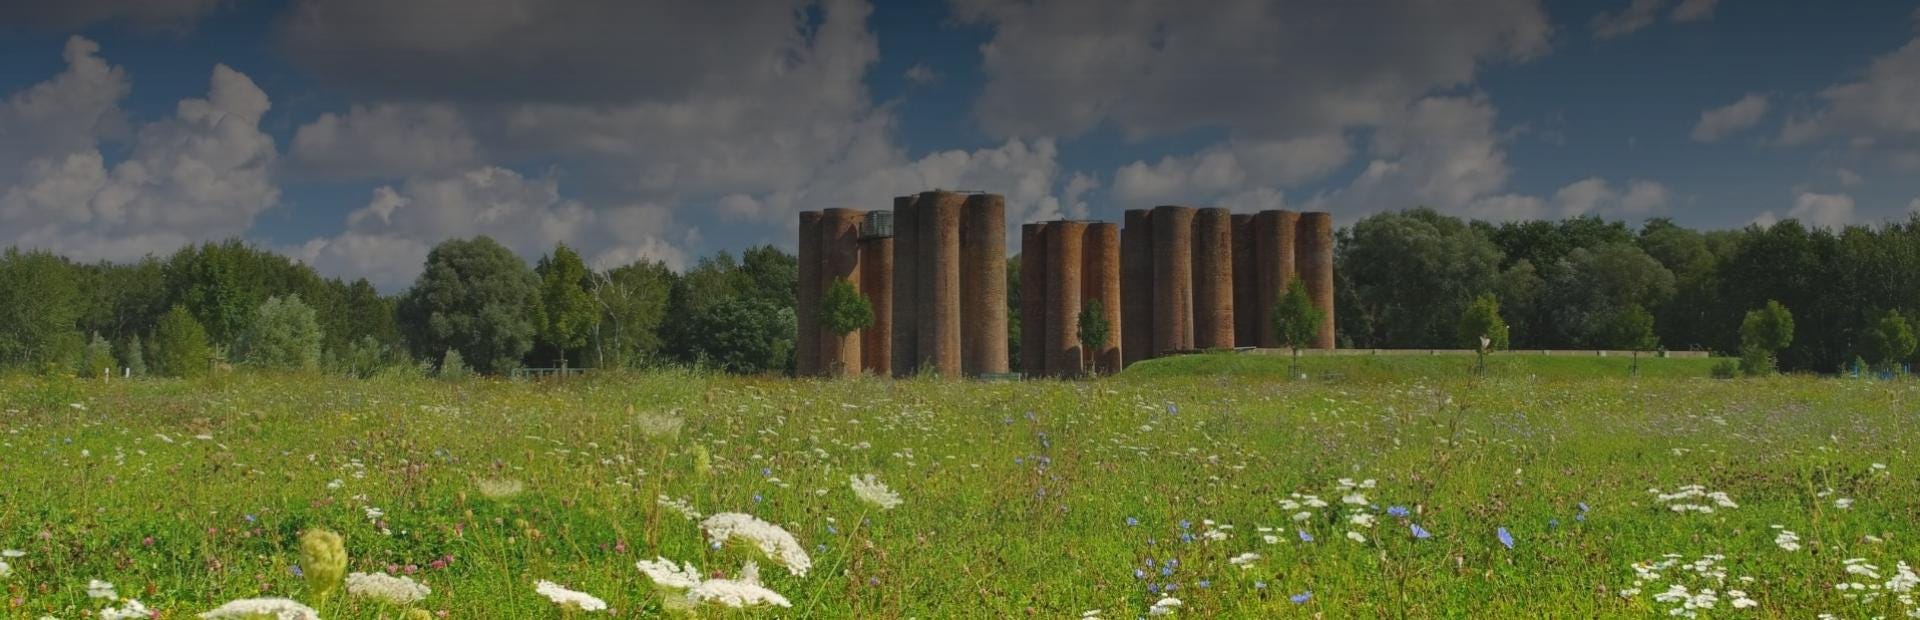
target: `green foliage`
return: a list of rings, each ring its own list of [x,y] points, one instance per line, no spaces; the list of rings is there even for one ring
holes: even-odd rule
[[[390,367],[397,365],[391,347],[382,343],[371,335],[366,335],[351,345],[345,353],[336,359],[337,371],[352,376],[362,378],[369,378]]]
[[[661,328],[667,323],[667,310],[676,277],[673,271],[658,261],[642,261],[590,275],[589,294],[597,309],[598,319],[591,334],[590,347],[595,366],[602,368],[640,367],[658,355],[662,346]]]
[[[297,294],[284,297],[269,297],[258,309],[255,317],[239,344],[241,358],[248,365],[267,369],[309,371],[318,370],[321,354],[322,331],[313,309],[305,305]]]
[[[83,349],[79,365],[79,376],[83,378],[99,379],[113,374],[117,370],[118,364],[113,354],[111,344],[96,332],[87,345]]]
[[[1379,213],[1360,220],[1352,228],[1350,238],[1341,245],[1337,263],[1353,287],[1352,307],[1343,310],[1361,316],[1352,321],[1342,319],[1355,346],[1376,347],[1437,348],[1451,346],[1456,339],[1456,320],[1475,297],[1489,291],[1502,261],[1501,250],[1482,233],[1460,220],[1425,208],[1401,212]],[[1352,331],[1359,325],[1367,326],[1365,332]]]
[[[1765,307],[1747,312],[1741,326],[1742,351],[1750,350],[1764,352],[1770,356],[1775,352],[1787,347],[1792,343],[1795,329],[1794,318],[1791,312],[1777,301],[1768,301]]]
[[[1777,371],[1777,362],[1772,352],[1758,347],[1747,347],[1742,349],[1739,359],[1739,367],[1742,373],[1748,376],[1761,376],[1771,374]]]
[[[564,244],[559,244],[550,256],[542,258],[535,269],[540,278],[541,312],[539,326],[540,339],[545,346],[564,360],[567,352],[584,346],[591,331],[598,318],[594,305],[586,290],[587,271],[579,255]]]
[[[143,344],[139,335],[132,335],[126,343],[122,356],[129,373],[133,376],[143,376],[148,374]]]
[[[1301,279],[1293,278],[1270,317],[1283,344],[1296,351],[1309,345],[1317,335],[1324,317],[1322,312],[1314,305]]]
[[[1909,322],[1897,310],[1889,310],[1872,323],[1862,334],[1862,347],[1864,355],[1879,368],[1888,369],[1896,367],[1914,353],[1916,346],[1920,345]]]
[[[1500,302],[1493,294],[1478,296],[1461,316],[1459,331],[1460,347],[1478,350],[1482,348],[1480,339],[1484,337],[1491,341],[1486,350],[1504,350],[1508,348],[1510,335],[1508,327],[1500,312]]]
[[[460,379],[470,376],[472,372],[458,349],[449,348],[445,352],[437,367],[435,376],[442,379]]]
[[[1734,360],[1730,359],[1724,359],[1715,363],[1711,370],[1711,377],[1718,379],[1732,379],[1743,370],[1743,366]]]
[[[871,303],[863,296],[852,282],[846,279],[835,279],[823,294],[819,304],[819,322],[821,327],[831,333],[843,336],[872,325],[875,319]]]
[[[1096,351],[1107,347],[1111,326],[1107,316],[1107,311],[1100,300],[1091,300],[1084,305],[1078,317],[1077,336],[1084,351]]]
[[[83,335],[77,327],[82,308],[81,292],[70,266],[60,257],[41,251],[24,252],[10,248],[0,254],[0,364],[39,371],[57,367],[61,374],[71,373],[84,342]]]
[[[691,344],[687,353],[690,362],[729,372],[754,374],[781,371],[789,367],[793,354],[794,317],[791,308],[783,308],[764,300],[733,298],[703,307],[686,321],[689,329],[705,335],[698,342]]]
[[[397,307],[400,321],[417,355],[443,355],[446,350],[457,350],[473,370],[498,375],[519,366],[522,357],[534,346],[539,304],[539,278],[512,252],[486,236],[466,240],[458,239],[443,242],[429,252],[425,269]]]
[[[151,365],[154,372],[162,376],[187,378],[203,376],[207,373],[212,356],[206,331],[184,306],[176,305],[160,318],[151,341],[153,347]]]
[[[1644,351],[1656,349],[1660,346],[1654,327],[1654,317],[1640,305],[1634,304],[1610,313],[1598,335],[1599,348]]]

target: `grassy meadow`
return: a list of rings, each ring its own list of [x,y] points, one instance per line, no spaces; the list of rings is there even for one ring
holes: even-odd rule
[[[323,618],[649,616],[878,618],[1393,617],[1920,617],[1911,565],[1920,558],[1920,383],[1789,377],[1716,381],[1699,360],[1644,360],[1640,377],[1625,376],[1625,360],[1497,358],[1487,377],[1467,376],[1468,359],[1396,361],[1313,358],[1303,363],[1320,380],[1286,380],[1284,357],[1207,356],[1142,364],[1122,376],[1085,382],[810,381],[669,372],[535,383],[228,374],[197,382],[0,379],[0,617],[87,618],[136,598],[153,618],[190,618],[236,598],[285,596],[317,608]],[[343,535],[350,571],[401,574],[432,589],[410,606],[314,591],[300,565],[299,534],[320,527]],[[656,557],[693,565],[702,578],[741,578],[747,561],[791,607],[694,606],[635,567]],[[804,575],[750,545],[710,543],[700,520],[727,512],[747,513],[790,531],[812,564]],[[607,611],[565,610],[535,591],[542,579],[604,599]],[[867,473],[900,497],[887,509],[855,494],[848,478]],[[112,597],[89,597],[90,580],[113,583]]]

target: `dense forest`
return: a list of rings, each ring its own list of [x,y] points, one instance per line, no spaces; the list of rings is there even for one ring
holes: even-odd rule
[[[105,372],[189,376],[234,366],[371,375],[381,373],[503,373],[519,367],[633,368],[689,364],[738,373],[790,372],[797,272],[794,256],[769,245],[712,255],[680,273],[654,261],[592,271],[565,245],[530,264],[489,238],[449,240],[433,249],[411,289],[385,296],[366,281],[325,278],[301,263],[238,241],[201,244],[130,264],[78,263],[44,251],[9,249],[0,254],[0,367],[14,371],[98,376]],[[1837,372],[1861,359],[1875,364],[1908,362],[1913,356],[1911,317],[1920,311],[1920,214],[1906,222],[1831,231],[1789,220],[1737,230],[1695,231],[1655,218],[1638,226],[1595,218],[1495,223],[1463,220],[1425,209],[1371,215],[1338,232],[1336,323],[1342,348],[1473,348],[1480,335],[1462,325],[1504,324],[1499,342],[1514,349],[1603,348],[1705,350],[1734,355],[1766,339],[1768,363],[1790,371]],[[1010,288],[1010,309],[1018,309],[1017,281]],[[1009,346],[1018,347],[1017,311]],[[1017,256],[1007,274],[1018,278]]]

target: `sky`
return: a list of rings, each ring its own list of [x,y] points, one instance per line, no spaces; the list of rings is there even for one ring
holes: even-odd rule
[[[683,269],[709,253],[768,243],[792,249],[797,211],[837,207],[888,209],[892,196],[932,189],[983,190],[1007,196],[1010,224],[1055,218],[1120,220],[1122,210],[1166,204],[1331,211],[1342,226],[1374,212],[1420,207],[1491,221],[1592,215],[1634,223],[1661,216],[1697,228],[1731,228],[1792,218],[1822,228],[1905,220],[1920,204],[1920,7],[1914,2],[1775,2],[1764,0],[949,0],[872,2],[868,0],[0,0],[0,244],[45,249],[86,261],[163,256],[188,243],[237,237],[299,259],[329,276],[368,279],[387,292],[406,288],[437,241],[486,234],[531,260],[566,242],[600,269],[647,258]]]

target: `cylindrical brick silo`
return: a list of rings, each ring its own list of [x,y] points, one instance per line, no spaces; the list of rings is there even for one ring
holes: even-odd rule
[[[1082,308],[1081,269],[1083,265],[1083,244],[1087,225],[1082,222],[1062,220],[1048,223],[1047,228],[1047,348],[1049,374],[1064,377],[1077,377],[1083,373],[1083,353],[1078,337],[1078,316]]]
[[[859,240],[860,226],[865,212],[851,209],[836,208],[824,210],[821,215],[820,225],[823,268],[821,275],[821,289],[823,297],[836,281],[847,280],[858,291],[861,287],[861,248]],[[863,361],[861,350],[862,336],[859,330],[842,335],[820,327],[820,371],[830,376],[851,376],[860,373]]]
[[[1257,213],[1254,224],[1256,311],[1261,318],[1257,326],[1259,348],[1276,348],[1284,346],[1271,318],[1279,298],[1295,276],[1295,237],[1298,219],[1298,213],[1282,210],[1270,210]]]
[[[876,236],[861,240],[861,285],[863,294],[868,300],[873,311],[874,320],[871,326],[862,331],[862,371],[881,377],[891,375],[892,322],[893,250],[895,239],[889,236]]]
[[[1022,226],[1020,306],[1021,326],[1021,372],[1030,377],[1047,376],[1047,301],[1048,255],[1046,243],[1047,223],[1030,223]]]
[[[1083,308],[1097,301],[1108,326],[1107,338],[1101,346],[1096,348],[1085,342],[1080,343],[1088,349],[1085,357],[1095,371],[1104,374],[1111,374],[1119,371],[1122,365],[1122,352],[1124,332],[1121,315],[1121,289],[1120,226],[1112,223],[1097,222],[1087,224],[1083,244],[1083,267],[1081,272]]]
[[[1151,213],[1153,273],[1153,338],[1150,358],[1192,348],[1192,238],[1194,211],[1191,207],[1173,206],[1158,206]]]
[[[918,368],[916,319],[918,307],[916,281],[917,253],[919,249],[915,196],[899,196],[893,199],[894,221],[892,300],[891,353],[890,368],[894,377],[907,377],[917,372]]]
[[[821,213],[817,211],[803,211],[799,213],[797,259],[798,290],[796,299],[795,372],[797,376],[811,376],[819,374],[819,353],[820,331],[818,325],[818,304],[822,291],[820,287],[823,262],[821,251]]]
[[[1153,300],[1153,232],[1148,210],[1134,209],[1125,211],[1121,242],[1122,281],[1121,288],[1121,343],[1124,365],[1152,357],[1154,337]]]
[[[1334,252],[1333,227],[1331,214],[1323,212],[1300,213],[1296,234],[1296,267],[1299,277],[1303,279],[1308,294],[1323,316],[1319,332],[1313,343],[1313,348],[1330,349],[1335,347],[1333,256]]]
[[[1257,346],[1257,319],[1255,272],[1253,268],[1253,214],[1234,214],[1231,219],[1232,241],[1231,253],[1233,274],[1232,289],[1232,308],[1234,319],[1234,346]]]
[[[1194,348],[1203,349],[1230,348],[1234,345],[1234,331],[1232,287],[1233,282],[1231,213],[1223,208],[1202,208],[1194,215],[1191,248],[1194,257],[1193,284],[1193,310]]]
[[[918,291],[916,327],[918,333],[916,354],[923,365],[946,378],[961,377],[960,223],[965,196],[953,192],[931,191],[920,194],[916,202],[919,251],[916,273]]]
[[[1008,329],[1007,320],[1005,198],[996,194],[975,194],[966,197],[962,208],[961,245],[961,289],[962,371],[968,376],[1006,373],[1008,369],[1007,350]]]

